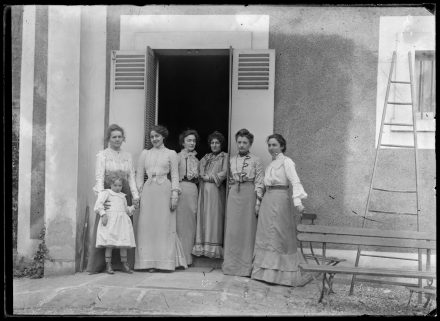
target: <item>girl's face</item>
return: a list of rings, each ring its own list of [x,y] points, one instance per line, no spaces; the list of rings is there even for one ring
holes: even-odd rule
[[[153,130],[150,134],[150,139],[154,147],[159,147],[163,144],[164,138],[162,135]]]
[[[239,136],[236,141],[238,150],[240,154],[246,153],[248,152],[251,146],[250,142],[248,138],[243,136]]]
[[[184,138],[183,145],[184,149],[185,149],[190,152],[191,152],[195,149],[196,145],[196,139],[195,135],[191,134]]]
[[[270,138],[268,142],[268,150],[270,154],[274,157],[280,153],[281,153],[281,146],[279,142],[274,138]]]
[[[213,138],[210,143],[211,150],[213,153],[217,153],[221,151],[221,144],[219,140],[215,138]]]
[[[119,179],[118,179],[114,181],[111,186],[112,191],[116,192],[117,193],[121,192],[122,188],[122,181]]]
[[[112,149],[119,150],[121,146],[124,139],[124,137],[121,131],[117,130],[115,130],[111,132],[109,141],[109,145]]]

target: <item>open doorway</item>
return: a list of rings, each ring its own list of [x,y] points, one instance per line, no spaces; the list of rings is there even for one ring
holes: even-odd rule
[[[225,143],[222,150],[227,152],[228,144],[229,112],[229,87],[230,71],[229,50],[154,50],[159,63],[158,82],[158,123],[166,126],[169,130],[169,136],[165,143],[168,148],[179,152],[181,148],[179,144],[178,137],[181,132],[188,128],[196,129],[200,136],[200,141],[196,148],[199,159],[211,151],[207,141],[208,135],[216,130],[221,132],[225,137]]]

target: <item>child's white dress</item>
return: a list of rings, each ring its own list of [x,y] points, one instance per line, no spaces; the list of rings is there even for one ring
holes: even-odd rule
[[[94,211],[102,217],[102,215],[107,214],[108,220],[106,227],[102,223],[102,218],[100,221],[97,229],[96,242],[96,247],[106,247],[129,248],[136,247],[133,227],[129,215],[132,215],[135,206],[127,206],[127,202],[124,193],[116,193],[110,189],[106,189],[99,193],[95,206]],[[105,211],[104,204],[107,200],[110,201],[110,208]]]

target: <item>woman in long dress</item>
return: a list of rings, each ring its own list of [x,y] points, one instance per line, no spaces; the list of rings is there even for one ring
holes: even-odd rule
[[[264,169],[260,159],[249,151],[255,137],[246,129],[241,129],[236,133],[235,137],[238,149],[238,154],[230,158],[229,167],[229,191],[226,212],[226,223],[224,243],[224,260],[222,266],[223,274],[249,277],[251,275],[253,254],[257,224],[256,201],[262,198],[264,186],[263,182],[264,174]]]
[[[221,151],[223,145],[225,140],[223,135],[216,131],[208,136],[208,141],[212,152],[205,155],[200,161],[199,174],[200,180],[198,204],[197,217],[196,241],[191,254],[198,256],[204,256],[212,258],[223,258],[223,234],[226,191],[224,182],[226,178],[228,161],[227,153]]]
[[[93,189],[97,195],[105,189],[111,188],[107,178],[115,173],[123,173],[125,177],[124,183],[122,187],[122,192],[126,197],[128,206],[134,205],[138,207],[139,201],[139,196],[135,180],[135,173],[131,154],[122,150],[121,146],[125,139],[124,130],[116,124],[111,124],[106,131],[106,140],[108,143],[108,148],[99,152],[96,156],[96,165],[95,169],[96,183]],[[89,247],[89,252],[87,268],[88,273],[98,273],[104,271],[106,267],[105,258],[105,248],[96,248],[96,235],[100,220],[100,215],[96,213],[94,228]],[[112,265],[114,269],[122,269],[121,260],[119,253],[115,253],[112,257]],[[134,265],[134,249],[128,249],[127,260],[131,270]],[[129,218],[133,221],[132,217]]]
[[[180,266],[188,268],[183,251],[182,245],[176,233],[176,208],[180,191],[179,182],[177,156],[176,152],[165,147],[164,140],[168,135],[168,130],[164,127],[159,125],[153,127],[150,133],[150,139],[153,145],[151,149],[142,151],[139,157],[138,168],[136,174],[136,184],[141,194],[139,218],[137,223],[136,240],[137,244],[134,269],[148,269],[152,273],[155,269],[171,271]],[[144,184],[144,176],[145,172],[149,178]],[[170,173],[171,181],[167,177]]]
[[[180,143],[183,148],[177,155],[179,167],[179,181],[181,192],[176,210],[177,228],[176,226],[177,234],[182,244],[186,261],[188,266],[192,264],[192,256],[191,252],[194,245],[196,232],[196,222],[198,194],[198,171],[199,161],[196,156],[195,148],[199,138],[197,131],[190,129],[183,131],[179,138]]]
[[[264,179],[265,193],[260,206],[257,199],[257,209],[259,213],[256,236],[253,266],[251,278],[277,284],[292,286],[303,285],[305,276],[301,276],[298,265],[301,255],[297,252],[296,225],[294,215],[291,206],[291,200],[289,196],[289,182],[292,186],[294,206],[300,214],[305,210],[301,200],[307,197],[296,171],[294,162],[288,157],[283,154],[286,150],[286,140],[279,134],[274,134],[269,136],[267,141],[269,152],[272,156],[272,161],[266,169]]]

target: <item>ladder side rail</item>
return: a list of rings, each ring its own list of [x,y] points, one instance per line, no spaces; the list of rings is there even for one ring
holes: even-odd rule
[[[417,224],[417,230],[418,232],[420,227],[419,224],[419,219],[420,211],[419,207],[418,188],[418,156],[417,149],[418,151],[417,130],[417,122],[416,111],[414,101],[414,91],[413,76],[412,59],[411,52],[408,52],[408,58],[410,81],[410,90],[412,105],[413,134],[414,144],[414,156],[415,176],[416,202]],[[418,251],[418,268],[420,272],[423,269],[422,262],[422,251],[420,248]],[[420,277],[418,280],[418,284],[420,288],[423,286],[423,281]],[[421,303],[422,299],[422,293],[419,293],[418,298],[418,302]]]

